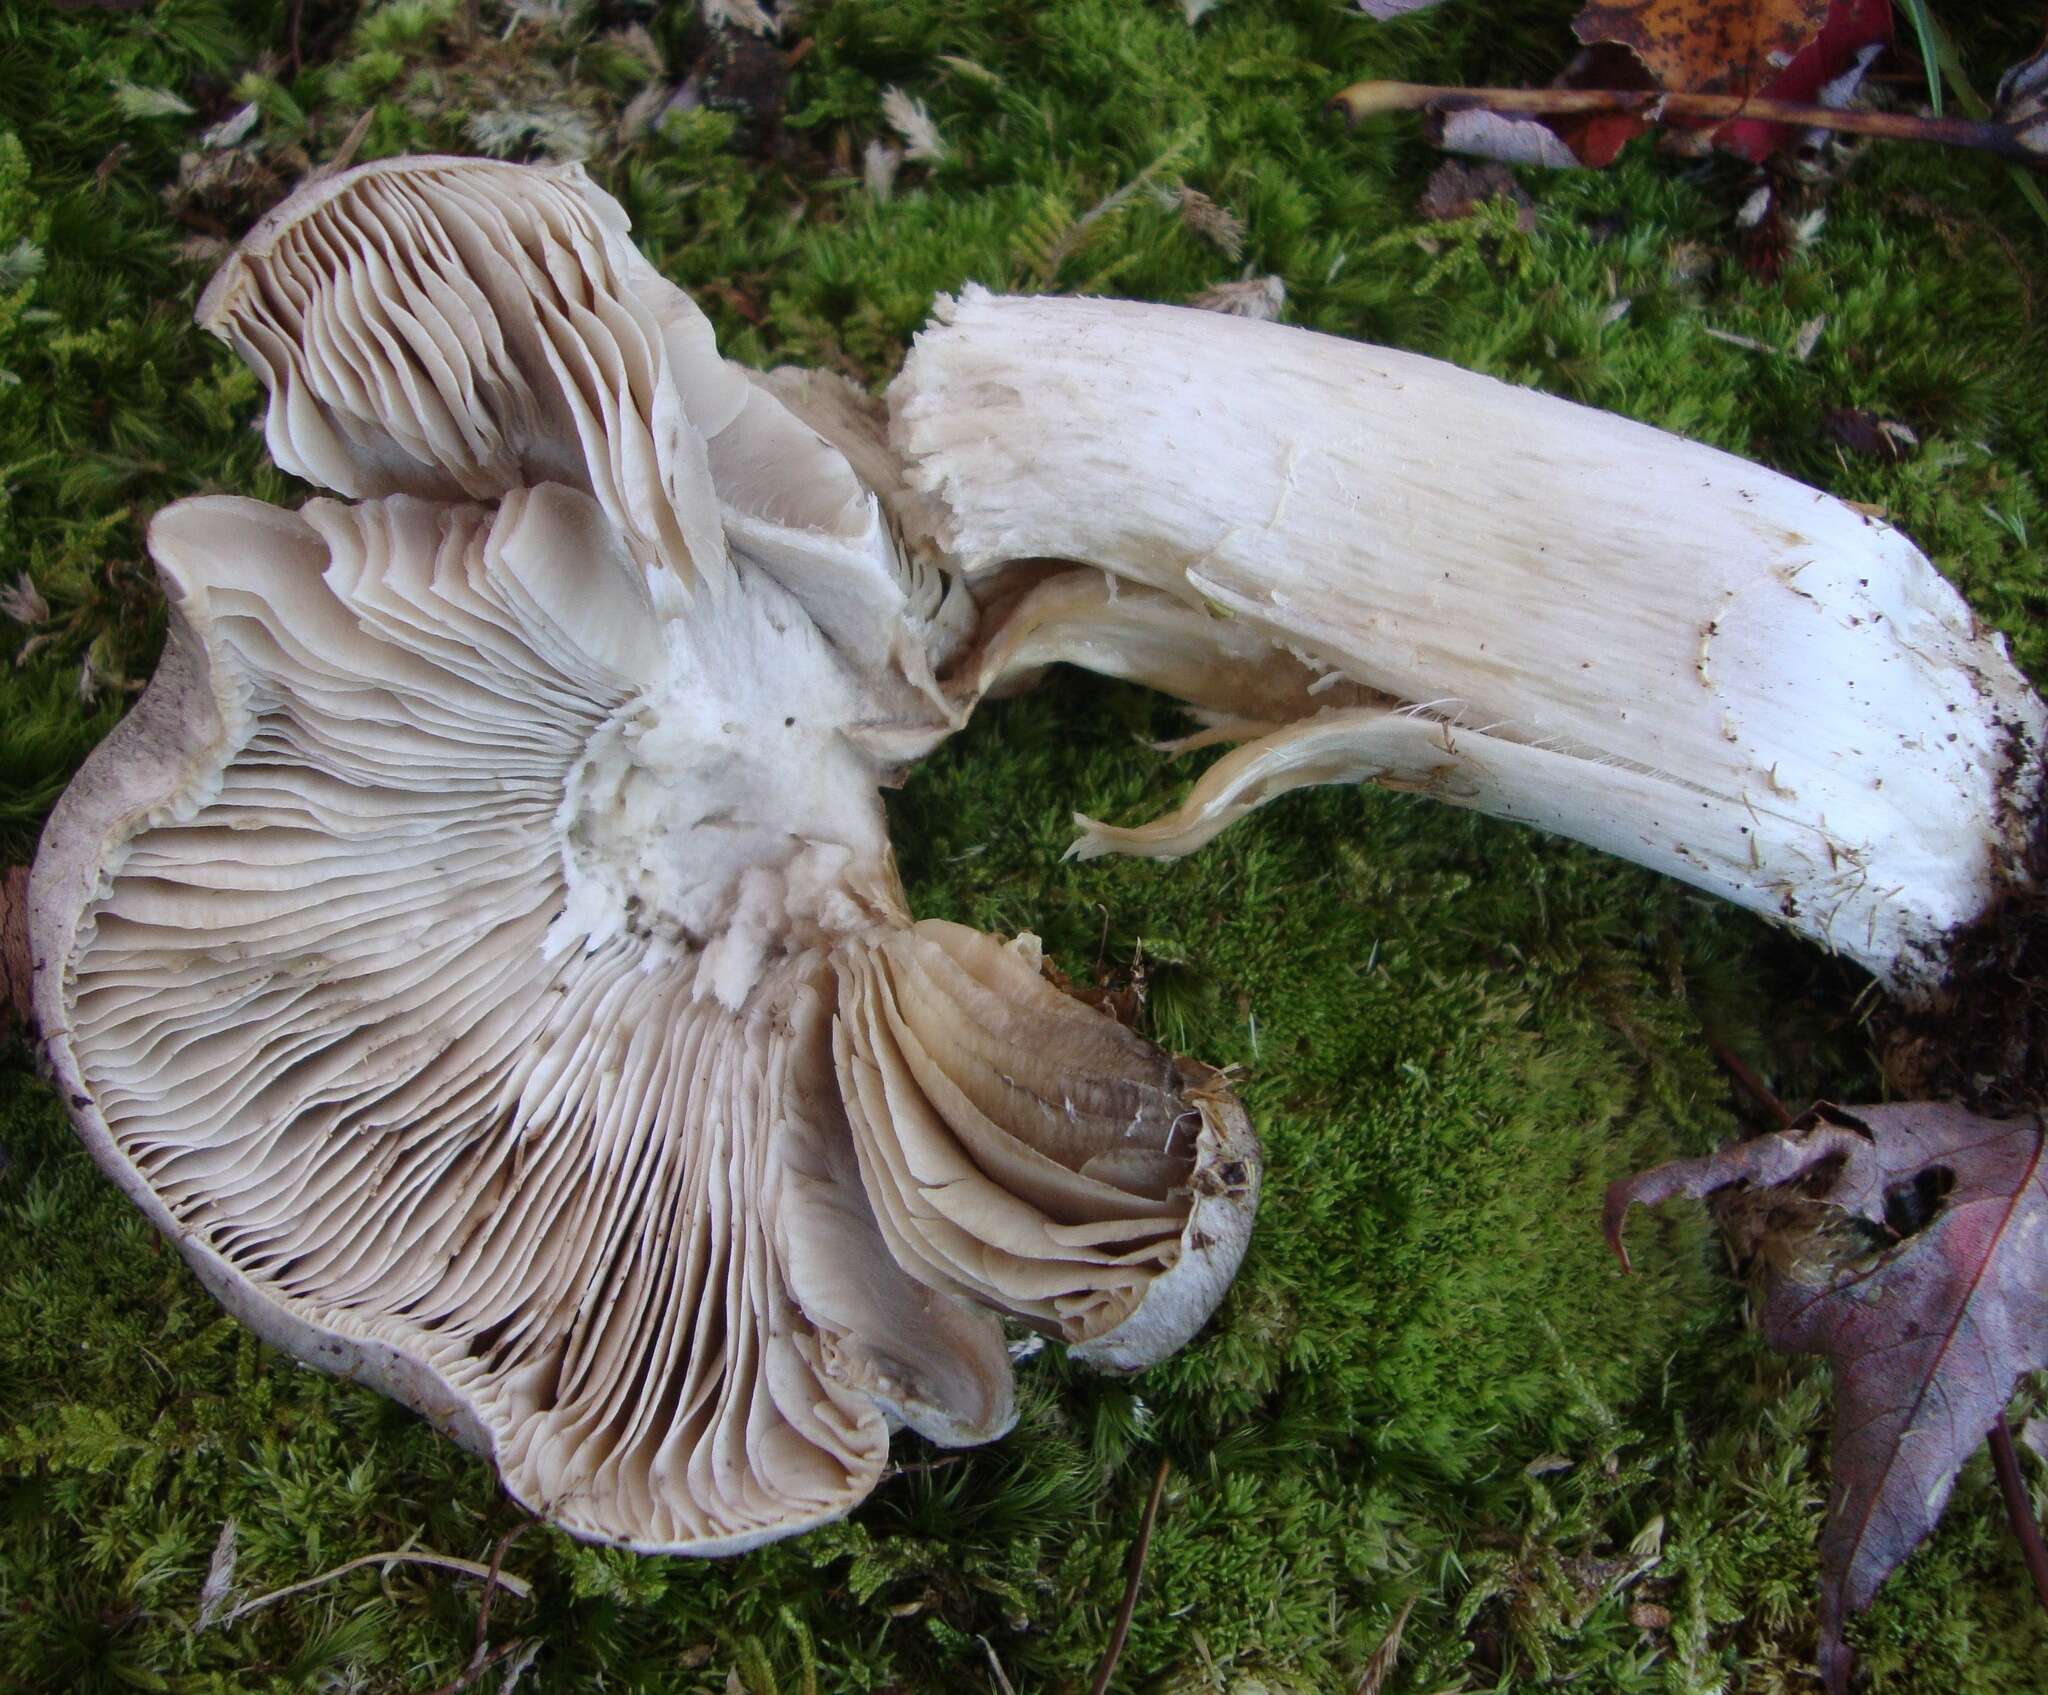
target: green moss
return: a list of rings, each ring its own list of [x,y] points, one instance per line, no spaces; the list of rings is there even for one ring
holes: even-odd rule
[[[1119,1598],[1128,1541],[1158,1456],[1176,1466],[1119,1688],[1344,1689],[1412,1595],[1398,1688],[1802,1689],[1826,1448],[1824,1380],[1757,1347],[1704,1224],[1678,1209],[1634,1225],[1638,1276],[1624,1280],[1596,1240],[1600,1193],[1616,1174],[1736,1130],[1706,1036],[1734,1043],[1790,1097],[1873,1088],[1851,973],[1683,890],[1534,834],[1378,793],[1291,796],[1183,864],[1061,863],[1073,809],[1127,821],[1174,802],[1198,765],[1143,753],[1175,720],[1137,691],[1065,677],[986,713],[890,801],[916,907],[1004,931],[1032,927],[1077,978],[1151,968],[1150,1022],[1178,1047],[1236,1066],[1269,1150],[1270,1183],[1254,1251],[1219,1318],[1179,1360],[1129,1384],[1089,1379],[1049,1352],[1025,1364],[1017,1434],[965,1457],[899,1444],[904,1467],[850,1523],[728,1563],[635,1559],[536,1531],[507,1556],[537,1593],[494,1609],[492,1639],[540,1644],[525,1689],[984,1689],[992,1649],[1019,1690],[1083,1688]],[[161,618],[142,560],[142,523],[161,502],[210,488],[294,498],[261,457],[252,380],[186,323],[204,267],[179,244],[240,229],[260,198],[372,112],[364,156],[422,148],[531,150],[581,124],[655,260],[699,296],[735,354],[887,377],[938,290],[980,281],[1181,299],[1240,270],[1141,191],[1076,233],[1081,217],[1131,181],[1199,187],[1246,221],[1245,265],[1286,279],[1293,322],[1411,347],[1687,432],[1892,510],[2038,671],[2044,660],[2042,233],[1997,167],[1959,155],[1869,152],[1827,198],[1826,228],[1766,281],[1734,252],[1742,168],[1675,166],[1639,146],[1607,174],[1529,178],[1536,220],[1420,226],[1410,208],[1435,159],[1406,122],[1332,129],[1320,106],[1347,79],[1542,81],[1561,59],[1571,4],[1464,5],[1383,27],[1330,0],[1229,0],[1192,29],[1166,0],[837,0],[807,16],[777,161],[741,157],[734,113],[675,111],[628,146],[616,139],[655,55],[681,73],[691,21],[621,8],[467,32],[463,7],[402,0],[330,29],[305,8],[302,66],[284,58],[285,6],[166,1],[138,14],[13,8],[0,15],[0,372],[0,561],[29,575],[53,611],[25,662],[0,669],[0,831],[20,858],[46,805],[149,668]],[[362,1571],[203,1635],[188,1630],[222,1520],[238,1524],[238,1583],[253,1594],[404,1544],[477,1558],[518,1521],[484,1468],[381,1399],[291,1365],[227,1320],[78,1147],[17,1045],[0,1100],[0,1688],[209,1691],[426,1686],[457,1673],[473,1645],[476,1587],[420,1566]],[[2018,1689],[2048,1650],[1982,1466],[1972,1467],[1940,1532],[1858,1629],[1883,1689],[1947,1694]],[[925,100],[952,150],[875,203],[856,166],[892,83]],[[248,99],[261,109],[245,168],[224,189],[171,188],[201,129]],[[1903,419],[1925,446],[1902,466],[1842,457],[1820,427],[1842,405]],[[1979,82],[2032,45],[1999,7],[1952,8]],[[123,117],[115,83],[176,93],[195,116]],[[1785,350],[1823,317],[1810,358],[1732,345],[1712,329]],[[1630,1623],[1637,1601],[1669,1609],[1668,1629]]]

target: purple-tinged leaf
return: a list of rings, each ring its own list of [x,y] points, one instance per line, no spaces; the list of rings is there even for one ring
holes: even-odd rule
[[[1829,1690],[1844,1690],[1853,1663],[1841,1629],[1938,1522],[1957,1472],[2009,1400],[2022,1373],[2048,1365],[2048,1168],[2041,1120],[1990,1120],[1948,1104],[1915,1104],[1852,1109],[1817,1108],[1788,1129],[1697,1160],[1671,1162],[1615,1186],[1607,1196],[1606,1231],[1618,1254],[1629,1207],[1680,1195],[1740,1199],[1742,1247],[1766,1263],[1761,1325],[1771,1347],[1827,1356],[1835,1379],[1833,1489],[1819,1545],[1822,1568],[1820,1667]]]

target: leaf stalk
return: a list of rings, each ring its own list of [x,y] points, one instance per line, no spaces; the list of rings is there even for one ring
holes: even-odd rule
[[[2044,1545],[2042,1529],[2032,1510],[2009,1425],[2001,1411],[1989,1431],[1989,1441],[1994,1467],[2008,1515],[2044,1613],[2048,1611],[2048,1545]]]

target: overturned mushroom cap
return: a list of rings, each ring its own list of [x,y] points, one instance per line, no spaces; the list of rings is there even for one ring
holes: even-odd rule
[[[1014,1417],[1002,1312],[1118,1369],[1156,1361],[1203,1322],[1242,1255],[1257,1187],[1256,1147],[1218,1075],[1165,1053],[1050,985],[1028,935],[1009,942],[906,915],[876,790],[958,721],[933,672],[960,643],[966,600],[902,558],[880,502],[893,474],[871,408],[839,384],[746,375],[718,358],[703,317],[631,249],[620,210],[578,172],[429,158],[368,167],[294,197],[248,239],[206,296],[201,318],[249,358],[270,391],[267,434],[278,463],[357,502],[193,499],[160,513],[149,538],[171,602],[171,639],[155,682],[65,795],[45,834],[30,888],[37,1016],[85,1143],[233,1312],[303,1360],[381,1387],[495,1460],[515,1496],[575,1533],[646,1549],[731,1552],[836,1516],[874,1487],[894,1420],[946,1444],[992,1438]]]

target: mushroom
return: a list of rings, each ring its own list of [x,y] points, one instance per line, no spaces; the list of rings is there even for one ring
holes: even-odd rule
[[[575,1534],[646,1550],[730,1553],[841,1515],[875,1487],[895,1423],[947,1445],[989,1440],[1015,1418],[1004,1313],[1112,1370],[1141,1368],[1187,1340],[1219,1300],[1243,1252],[1259,1180],[1249,1123],[1217,1072],[1170,1055],[1049,983],[1036,944],[908,916],[878,790],[960,721],[934,670],[967,632],[965,593],[903,555],[877,493],[893,474],[874,407],[838,384],[748,375],[717,357],[706,320],[631,249],[620,210],[578,171],[420,158],[370,166],[300,192],[255,230],[207,291],[200,313],[263,377],[277,463],[340,494],[290,512],[243,498],[199,497],[160,512],[149,533],[172,613],[167,653],[144,698],[83,769],[48,824],[31,880],[36,1016],[85,1144],[233,1313],[300,1359],[382,1388],[493,1460],[514,1496]]]
[[[237,1315],[303,1359],[377,1384],[493,1458],[514,1495],[577,1534],[646,1549],[729,1552],[842,1514],[875,1484],[893,1421],[947,1444],[988,1439],[1013,1418],[1003,1313],[1116,1370],[1148,1365],[1195,1333],[1242,1257],[1260,1178],[1250,1126],[1217,1072],[1170,1056],[1051,985],[1035,943],[909,918],[877,794],[987,699],[1066,661],[1166,689],[1197,713],[1184,747],[1238,741],[1166,819],[1130,829],[1083,822],[1079,852],[1187,853],[1262,800],[1307,782],[1372,781],[1546,826],[1679,876],[1836,947],[1910,994],[1939,986],[1953,937],[2029,876],[2045,714],[1994,638],[1906,539],[1807,487],[1657,431],[1406,355],[1249,320],[1100,300],[946,300],[882,406],[819,374],[745,372],[719,358],[705,318],[631,248],[622,211],[578,170],[431,158],[373,164],[301,191],[249,235],[199,308],[264,380],[272,457],[353,502],[183,501],[151,527],[173,621],[159,675],[53,814],[30,885],[37,1015],[86,1145]]]

